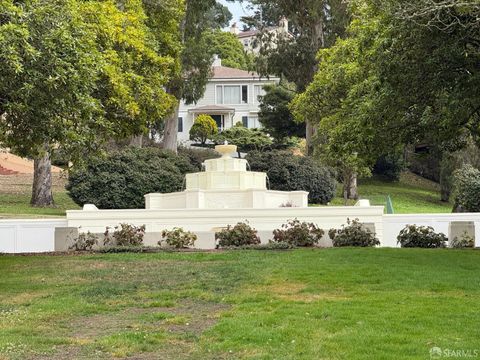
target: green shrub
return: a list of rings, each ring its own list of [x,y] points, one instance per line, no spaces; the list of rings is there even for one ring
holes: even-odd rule
[[[474,248],[475,246],[475,240],[473,237],[469,235],[467,231],[464,231],[462,235],[458,237],[455,237],[451,242],[450,247],[455,248]]]
[[[215,233],[215,238],[218,242],[218,246],[222,248],[229,247],[238,247],[243,246],[260,244],[260,239],[257,234],[257,230],[253,229],[247,222],[239,222],[237,225],[233,226],[228,225],[228,227],[219,232]]]
[[[134,246],[106,246],[101,248],[100,248],[95,252],[104,253],[156,253],[165,252],[165,249],[157,247]]]
[[[319,243],[324,234],[323,230],[319,228],[313,223],[301,222],[297,219],[293,220],[290,220],[285,224],[282,225],[281,229],[275,229],[273,232],[274,237],[272,241],[280,243],[286,243],[298,247],[310,247],[314,246]]]
[[[218,127],[214,119],[210,115],[201,114],[195,119],[194,123],[189,132],[191,140],[196,141],[204,145],[209,139],[213,139],[218,133]]]
[[[205,148],[196,148],[178,147],[178,154],[183,157],[188,158],[189,162],[198,170],[196,171],[201,171],[203,164],[206,160],[218,158],[222,156],[217,152],[211,149]]]
[[[455,203],[455,207],[467,212],[480,212],[480,170],[477,169],[470,165],[465,165],[464,167],[454,172],[454,185]]]
[[[85,233],[80,233],[76,239],[74,239],[74,243],[69,247],[70,250],[79,251],[90,251],[92,250],[94,246],[98,244],[98,237],[93,234],[89,232]]]
[[[110,233],[110,228],[106,228],[105,234],[104,245],[113,246],[123,246],[127,247],[134,246],[142,246],[145,233],[145,224],[139,227],[132,225],[123,223],[115,227],[113,233]]]
[[[296,248],[290,244],[283,242],[276,242],[270,241],[269,243],[263,244],[246,245],[242,246],[223,247],[222,249],[227,250],[270,250],[274,251],[279,250],[288,250]]]
[[[404,168],[404,164],[402,154],[390,154],[384,155],[378,158],[374,166],[372,173],[388,181],[400,181],[400,176]]]
[[[436,233],[432,227],[420,226],[412,225],[408,225],[403,229],[402,229],[397,238],[398,242],[402,247],[409,248],[441,248],[445,247],[447,241],[447,237],[442,233]]]
[[[334,171],[330,168],[319,165],[316,161],[309,157],[296,156],[287,151],[279,151],[259,152],[255,151],[248,154],[247,159],[250,165],[252,171],[266,172],[269,180],[271,190],[290,191],[302,190],[309,192],[309,203],[325,204],[329,203],[336,195],[336,181]]]
[[[251,150],[255,150],[259,151],[264,149],[268,147],[273,144],[273,140],[261,129],[253,129],[244,127],[242,123],[238,123],[233,127],[225,130],[216,136],[214,140],[216,144],[222,144],[226,141],[231,144],[237,145],[239,154],[242,152],[246,152]]]
[[[329,236],[332,241],[334,247],[372,247],[380,245],[380,241],[376,238],[374,233],[373,233],[368,229],[357,219],[353,220],[347,219],[347,226],[342,226],[342,229],[331,229],[329,232]]]
[[[128,148],[122,151],[116,151],[105,157],[89,159],[85,167],[76,169],[70,173],[67,188],[72,199],[81,206],[88,203],[94,204],[101,209],[115,209],[144,208],[145,204],[144,195],[150,193],[165,193],[181,191],[185,174],[199,170],[191,164],[188,157],[152,147],[153,148]]]
[[[197,239],[197,235],[191,232],[186,231],[182,228],[174,228],[170,231],[165,229],[162,233],[162,240],[157,244],[162,245],[163,242],[169,246],[178,249],[183,249],[187,248],[192,247]]]

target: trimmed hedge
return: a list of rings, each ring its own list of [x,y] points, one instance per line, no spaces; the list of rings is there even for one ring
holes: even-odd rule
[[[93,204],[102,209],[115,209],[144,208],[145,204],[144,195],[150,193],[165,193],[181,191],[185,173],[200,171],[198,167],[192,165],[188,157],[176,154],[172,152],[151,147],[149,148],[128,148],[122,151],[114,152],[103,158],[91,158],[84,168],[74,170],[70,174],[67,189],[71,198],[80,206],[88,203]]]
[[[296,191],[301,190],[309,192],[309,203],[326,204],[332,200],[336,193],[336,183],[334,171],[330,168],[322,166],[310,157],[297,156],[287,151],[273,151],[263,152],[253,151],[248,154],[247,159],[250,165],[252,171],[266,172],[268,176],[271,190],[288,191]]]
[[[477,169],[470,165],[466,165],[454,173],[454,183],[455,203],[455,208],[468,212],[480,212],[480,170]]]

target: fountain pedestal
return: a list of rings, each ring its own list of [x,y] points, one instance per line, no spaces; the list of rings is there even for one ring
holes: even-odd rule
[[[217,152],[221,153],[223,157],[205,161],[205,172],[186,174],[186,190],[182,192],[163,194],[149,194],[145,196],[146,204],[146,209],[152,210],[169,209],[213,209],[276,208],[284,206],[301,207],[308,207],[308,193],[304,191],[285,192],[281,191],[271,191],[267,189],[267,177],[266,173],[247,171],[247,160],[231,158],[230,154],[235,153],[238,148],[234,145],[220,145],[215,148]]]

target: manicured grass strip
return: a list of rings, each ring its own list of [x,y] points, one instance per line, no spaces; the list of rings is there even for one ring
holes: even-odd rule
[[[183,254],[119,254],[76,256],[0,257],[0,358],[104,358],[127,357],[150,358],[159,353],[166,359],[427,359],[432,346],[451,349],[480,349],[480,313],[477,308],[480,298],[480,251],[395,249],[330,249],[276,252],[244,251]]]

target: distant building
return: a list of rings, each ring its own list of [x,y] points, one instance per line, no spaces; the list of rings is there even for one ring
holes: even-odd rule
[[[239,41],[243,44],[245,51],[251,53],[258,54],[260,50],[261,46],[258,36],[260,32],[259,30],[240,31],[240,30],[235,22],[230,28],[230,32],[238,37]],[[275,41],[278,37],[283,36],[291,36],[288,29],[289,23],[286,18],[282,18],[279,23],[279,26],[266,28],[266,32],[271,36],[272,47],[275,47]]]
[[[212,77],[207,84],[204,96],[195,104],[187,105],[182,101],[180,105],[178,123],[178,138],[179,142],[185,142],[189,141],[189,132],[193,124],[196,117],[201,114],[206,114],[211,116],[217,123],[220,130],[231,128],[238,122],[249,128],[259,128],[261,125],[258,120],[259,104],[258,98],[264,94],[263,85],[278,83],[280,79],[275,77],[266,78],[262,78],[256,73],[222,66],[221,59],[216,58],[214,62],[212,72]]]

